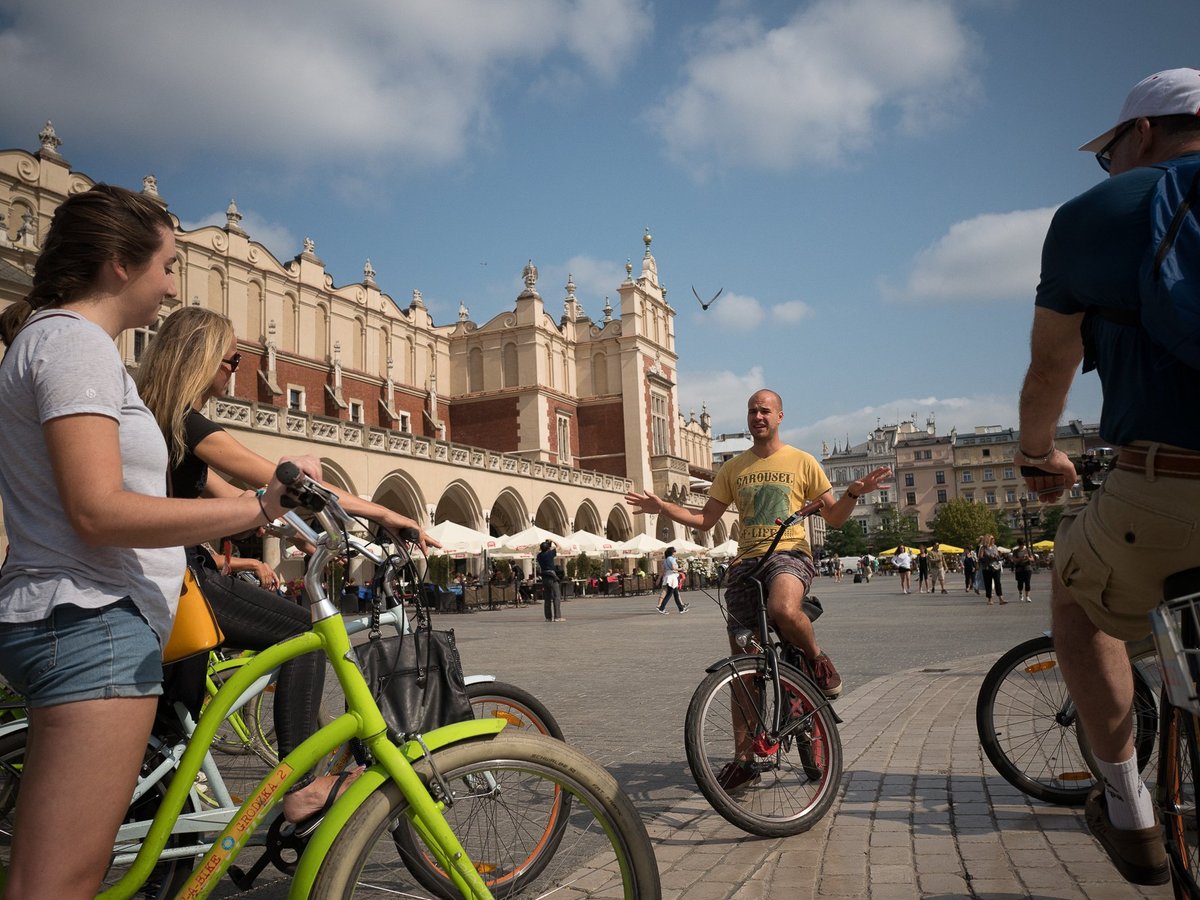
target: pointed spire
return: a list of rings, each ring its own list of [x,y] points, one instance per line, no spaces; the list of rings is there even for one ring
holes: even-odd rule
[[[231,198],[228,206],[226,212],[227,223],[225,227],[225,231],[246,234],[239,224],[243,217],[236,205],[235,200]]]
[[[603,310],[604,315],[603,322],[607,323],[612,321],[612,307],[607,294],[605,297],[605,303]]]
[[[376,286],[375,278],[376,272],[368,256],[365,261],[363,268],[363,284],[369,286]]]
[[[632,282],[632,270],[633,268],[631,260],[627,257],[625,268],[627,275],[626,282]]]

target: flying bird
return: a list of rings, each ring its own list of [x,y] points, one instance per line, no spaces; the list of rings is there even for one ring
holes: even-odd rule
[[[694,295],[704,311],[707,311],[710,306],[717,300],[723,291],[723,287],[718,289],[718,290],[707,303],[702,300],[693,285],[692,290]]]

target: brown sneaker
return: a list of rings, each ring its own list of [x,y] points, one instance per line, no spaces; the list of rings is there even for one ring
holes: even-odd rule
[[[751,763],[735,760],[726,764],[717,778],[718,783],[728,794],[748,786],[759,780],[760,776]]]
[[[1141,885],[1163,885],[1169,882],[1169,866],[1157,809],[1155,809],[1155,825],[1135,830],[1116,829],[1111,823],[1107,810],[1104,784],[1098,783],[1091,790],[1085,803],[1085,818],[1088,829],[1100,844],[1120,874],[1130,883]]]
[[[827,654],[822,651],[817,657],[808,663],[808,673],[821,689],[826,697],[830,699],[837,698],[842,691],[843,681]]]

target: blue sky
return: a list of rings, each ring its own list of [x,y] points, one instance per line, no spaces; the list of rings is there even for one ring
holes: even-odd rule
[[[381,287],[402,303],[419,287],[438,324],[453,321],[461,301],[481,324],[513,304],[527,258],[539,265],[541,295],[556,316],[569,270],[586,313],[597,319],[651,229],[660,276],[676,309],[682,409],[709,407],[717,432],[742,429],[746,396],[764,384],[784,395],[786,439],[817,453],[823,441],[860,441],[876,422],[935,415],[939,431],[1015,423],[1042,238],[1054,208],[1103,177],[1093,158],[1074,149],[1111,126],[1130,86],[1159,69],[1195,65],[1200,3],[1186,0],[817,0],[797,3],[702,0],[342,0],[338,2],[0,1],[0,146],[36,150],[38,129],[51,118],[72,166],[97,179],[137,187],[149,172],[186,227],[218,221],[235,197],[249,234],[286,260],[308,235],[337,285],[358,281],[369,256]],[[1066,416],[1097,422],[1101,397],[1094,374],[1076,380]],[[692,285],[706,298],[725,289],[706,314],[692,296]]]

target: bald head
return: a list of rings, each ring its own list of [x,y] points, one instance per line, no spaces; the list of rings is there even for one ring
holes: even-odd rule
[[[769,389],[760,389],[753,394],[749,401],[749,405],[752,406],[765,402],[772,403],[775,409],[780,412],[784,410],[781,396],[777,393]]]

